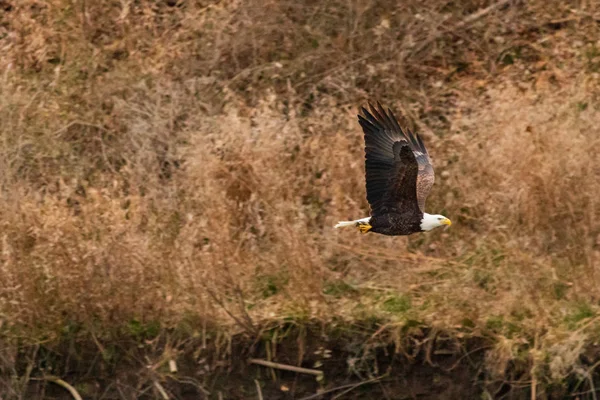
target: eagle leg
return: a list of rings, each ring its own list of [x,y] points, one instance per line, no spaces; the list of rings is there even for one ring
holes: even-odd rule
[[[357,227],[360,231],[362,234],[366,234],[368,232],[372,229],[372,226],[368,223],[357,223]]]

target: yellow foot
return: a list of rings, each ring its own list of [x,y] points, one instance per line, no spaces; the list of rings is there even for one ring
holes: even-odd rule
[[[358,223],[357,226],[361,233],[365,234],[372,229],[372,226],[367,223]]]

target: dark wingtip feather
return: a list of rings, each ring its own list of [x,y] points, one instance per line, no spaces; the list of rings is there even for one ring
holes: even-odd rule
[[[367,103],[369,108],[371,111],[372,112],[376,109],[372,102],[371,101],[367,101],[369,102]]]
[[[379,102],[377,102],[377,106],[374,106],[371,102],[367,102],[370,110],[366,110],[363,106],[362,110],[366,117],[370,122],[371,124],[379,129],[387,131],[394,131],[395,127],[387,114]]]
[[[376,127],[382,128],[390,131],[397,130],[402,131],[395,117],[389,108],[387,113],[379,101],[376,101],[376,106],[370,101],[367,102],[368,109],[364,107],[360,107],[360,111],[362,114],[362,118],[366,120]],[[361,117],[359,113],[359,122]]]
[[[387,115],[383,107],[379,101],[376,102],[378,111],[382,117],[387,117]]]
[[[368,109],[362,106],[360,108],[358,116],[358,119],[361,126],[370,130],[377,129],[381,129],[389,131],[395,131],[401,134],[410,144],[412,148],[428,155],[428,153],[422,139],[418,133],[414,133],[409,129],[403,129],[393,111],[388,106],[387,110],[383,107],[380,101],[376,101],[374,106],[372,101],[368,101],[367,104]]]
[[[359,112],[360,112],[359,117],[362,115],[363,118],[367,119],[370,117],[372,117],[372,115],[369,111],[370,108],[372,111],[372,104],[369,102],[367,102],[367,107],[361,106]]]
[[[383,116],[381,114],[380,110],[375,107],[370,103],[369,104],[371,111],[371,112],[375,117],[382,125],[384,128],[388,128],[385,125],[385,120]],[[376,103],[379,105],[379,102]]]
[[[384,120],[386,124],[388,129],[393,130],[396,128],[396,123],[395,125],[391,115],[391,111],[388,107],[388,112],[386,112],[382,105],[378,101],[378,106]],[[402,131],[401,128],[400,131]]]
[[[404,132],[401,126],[398,119],[390,108],[388,108],[388,112],[390,116],[394,126],[398,131],[403,133],[404,135]]]
[[[417,132],[416,136],[420,149],[424,154],[428,154],[428,152],[420,135]]]
[[[357,112],[357,117],[359,121],[364,120],[365,118],[364,116],[365,110],[362,106],[359,110],[358,114]]]
[[[416,150],[420,150],[420,147],[414,132],[413,132],[409,129],[406,130],[406,135],[409,140],[411,144]]]

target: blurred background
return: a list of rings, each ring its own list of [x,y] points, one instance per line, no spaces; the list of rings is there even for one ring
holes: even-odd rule
[[[275,386],[269,398],[299,398],[353,379],[363,382],[386,372],[373,370],[373,350],[392,346],[398,353],[431,355],[442,335],[459,361],[463,349],[479,342],[477,368],[459,379],[489,398],[552,398],[552,393],[594,395],[600,303],[600,175],[599,158],[600,6],[593,1],[293,0],[0,0],[0,377],[0,398],[42,397],[50,387],[47,374],[71,377],[84,397],[96,398],[119,389],[121,398],[183,398],[168,360],[191,366],[189,374],[205,398],[253,398]],[[393,109],[404,125],[421,133],[433,160],[437,180],[427,201],[428,212],[448,215],[454,226],[408,237],[387,237],[333,229],[335,222],[369,215],[365,195],[363,137],[355,114],[370,99]],[[256,356],[307,367],[330,361],[317,347],[331,342],[344,344],[335,368],[340,379],[291,387],[276,370],[231,389],[214,377],[243,357]],[[118,368],[126,365],[140,372],[122,377]],[[196,374],[201,359],[207,372]],[[431,389],[439,381],[427,375]],[[234,392],[247,383],[249,392]]]

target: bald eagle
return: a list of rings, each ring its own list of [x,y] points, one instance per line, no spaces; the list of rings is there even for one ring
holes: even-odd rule
[[[370,112],[363,107],[361,109],[363,115],[358,115],[358,120],[364,132],[365,148],[366,190],[372,216],[352,221],[340,221],[334,228],[355,226],[363,233],[372,232],[388,235],[408,235],[418,232],[428,231],[440,226],[451,225],[451,221],[442,215],[433,215],[424,212],[425,202],[434,181],[434,171],[430,161],[428,152],[420,136],[408,130],[403,130],[393,112],[388,108],[387,113],[378,102],[376,108],[369,103]]]

